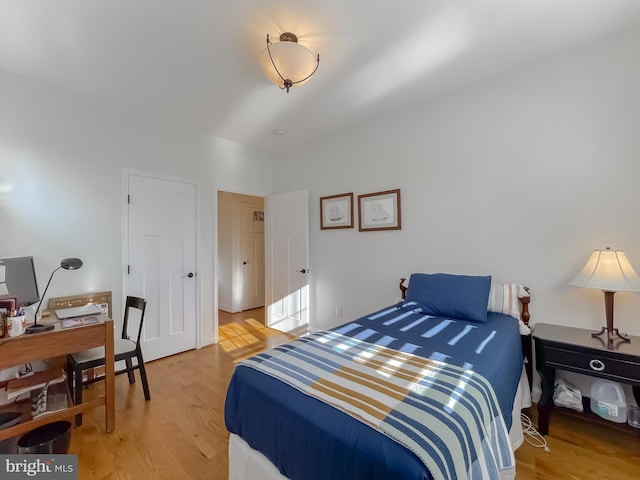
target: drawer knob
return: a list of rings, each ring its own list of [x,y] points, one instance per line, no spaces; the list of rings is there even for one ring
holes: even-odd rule
[[[605,366],[605,364],[601,361],[597,359],[593,359],[589,361],[589,365],[592,369],[596,371],[600,371],[604,370]]]

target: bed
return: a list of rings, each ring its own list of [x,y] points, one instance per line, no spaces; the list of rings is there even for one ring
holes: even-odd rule
[[[225,404],[225,421],[229,434],[229,480],[264,479],[378,479],[515,478],[514,450],[523,442],[518,412],[531,403],[526,367],[531,365],[527,290],[516,284],[491,284],[491,277],[413,273],[407,288],[401,279],[402,300],[363,317],[330,330],[314,333],[238,363],[231,378]]]

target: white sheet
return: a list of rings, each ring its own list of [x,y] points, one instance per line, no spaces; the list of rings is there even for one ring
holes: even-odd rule
[[[231,434],[229,441],[229,480],[287,480],[271,462],[260,452],[251,448],[244,440],[235,434]],[[526,373],[523,366],[523,370],[515,398],[512,413],[512,424],[509,434],[511,445],[514,451],[522,444],[524,440],[520,416],[520,411],[531,406],[531,394]],[[500,476],[501,480],[515,480],[515,467],[514,469],[502,471]]]

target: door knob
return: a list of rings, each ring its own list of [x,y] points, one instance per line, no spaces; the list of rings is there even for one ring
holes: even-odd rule
[[[192,278],[194,277],[194,273],[190,272],[187,274],[182,276],[185,277]]]
[[[242,265],[247,265],[247,261],[243,261]]]
[[[297,271],[297,272],[305,274],[306,273],[308,273],[308,270],[303,268],[303,269]]]

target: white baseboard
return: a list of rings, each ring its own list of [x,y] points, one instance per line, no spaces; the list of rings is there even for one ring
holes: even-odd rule
[[[219,309],[228,313],[237,313],[241,311],[241,310],[234,309],[232,305],[226,304],[219,304],[218,307]]]

